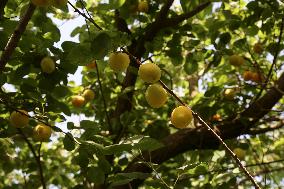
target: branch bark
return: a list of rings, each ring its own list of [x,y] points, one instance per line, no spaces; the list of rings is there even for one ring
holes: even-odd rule
[[[171,18],[166,19],[163,21],[163,25],[164,29],[166,27],[172,27],[177,25],[183,21],[188,19],[194,16],[206,8],[212,3],[210,2],[206,2],[201,4],[191,11],[187,13],[182,14]]]
[[[144,163],[139,160],[143,159],[150,162],[160,164],[177,155],[186,151],[198,149],[217,149],[221,143],[212,134],[207,128],[203,127],[193,129],[186,129],[180,130],[175,133],[168,136],[161,141],[165,146],[150,153],[147,152],[143,153],[143,157],[138,157],[133,160],[127,167],[123,172],[141,172],[148,173],[152,172],[151,168]],[[284,72],[275,84],[275,87],[272,87],[266,94],[256,101],[247,109],[240,114],[239,118],[233,120],[225,123],[215,128],[217,130],[219,135],[223,140],[235,138],[243,134],[248,134],[250,130],[258,120],[268,113],[271,108],[280,100],[283,95],[279,90],[284,91]],[[132,180],[131,184],[133,188],[137,188],[144,180]],[[122,188],[125,186],[120,186],[116,188]]]
[[[268,132],[276,130],[282,128],[284,126],[284,122],[282,119],[281,122],[274,126],[265,128],[258,129],[254,129],[247,132],[247,134],[252,135],[262,134]]]
[[[169,10],[172,5],[174,1],[175,0],[169,0],[166,2],[165,3],[157,15],[155,20],[157,21],[155,22],[159,22],[161,21],[165,18],[167,17]]]
[[[23,16],[19,22],[19,23],[14,32],[11,36],[8,42],[5,47],[3,52],[0,58],[0,73],[4,71],[5,66],[9,60],[16,47],[21,37],[25,30],[27,25],[33,14],[36,7],[36,6],[31,3],[30,3],[28,8]]]

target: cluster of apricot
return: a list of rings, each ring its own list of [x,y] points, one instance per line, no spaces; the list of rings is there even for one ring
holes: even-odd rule
[[[29,115],[27,111],[23,110],[19,110],[17,111],[13,111],[10,116],[10,125],[16,128],[22,128],[28,126],[29,122]],[[37,141],[42,141],[40,142],[49,141],[47,140],[51,137],[52,131],[51,127],[42,123],[40,123],[36,125],[33,130],[33,138]]]
[[[161,75],[161,70],[156,64],[152,63],[145,63],[140,65],[138,72],[138,76],[146,83],[151,84],[147,88],[145,93],[145,97],[148,104],[153,108],[159,108],[163,106],[167,101],[168,97],[167,92],[159,82]],[[171,116],[171,121],[174,126],[178,128],[186,128],[191,122],[193,117],[191,109],[186,106],[179,106],[172,111]],[[129,56],[125,53],[121,52],[117,52],[111,54],[109,58],[109,63],[110,67],[113,71],[118,72],[125,71],[130,64],[130,60]]]
[[[252,81],[258,83],[262,81],[262,77],[260,73],[259,72],[255,72],[247,70],[243,73],[243,77],[245,81]],[[245,61],[243,57],[234,54],[229,57],[229,63],[234,66],[239,67],[243,65]],[[261,54],[263,52],[263,48],[261,44],[261,43],[257,42],[253,47],[253,51],[258,54]]]
[[[95,98],[95,94],[93,90],[89,89],[87,89],[83,91],[82,95],[77,95],[73,96],[71,102],[74,107],[78,107],[79,108],[86,104],[86,103],[91,101]]]
[[[255,72],[247,70],[243,73],[243,77],[245,81],[254,81],[252,82],[260,83],[262,81],[262,77],[261,74],[257,73],[259,72]]]
[[[252,81],[257,83],[261,83],[263,79],[261,74],[258,72],[256,72],[247,70],[245,71],[244,71],[242,76],[245,81]],[[234,54],[229,57],[229,63],[234,66],[236,67],[240,67],[241,66],[245,63],[245,59],[241,56]],[[234,99],[235,93],[236,93],[236,89],[232,88],[228,89],[226,89],[223,94],[226,99],[230,100]],[[257,42],[253,47],[253,51],[258,54],[260,54],[263,52],[263,48],[261,44],[261,43]]]

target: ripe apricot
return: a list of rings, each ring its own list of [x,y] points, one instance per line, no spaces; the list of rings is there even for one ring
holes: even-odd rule
[[[189,108],[185,106],[179,106],[172,111],[171,116],[171,121],[174,126],[178,128],[186,128],[191,122],[193,118],[193,116],[190,108]]]
[[[33,136],[35,140],[43,142],[43,141],[47,141],[50,138],[52,131],[50,127],[44,124],[41,123],[37,125],[33,130]]]
[[[167,100],[167,93],[165,89],[159,84],[155,83],[157,84],[153,84],[148,87],[145,94],[146,100],[151,107],[155,108],[159,108],[165,104]]]
[[[243,77],[245,81],[249,81],[252,80],[253,74],[252,72],[247,70],[247,72],[246,70],[243,74]]]
[[[234,66],[238,67],[244,64],[245,61],[244,58],[238,55],[231,55],[229,58],[229,63]]]
[[[116,72],[122,72],[126,70],[130,63],[130,59],[128,55],[125,53],[119,52],[117,53],[111,53],[110,57],[109,58],[109,62],[110,68]]]
[[[221,115],[220,114],[216,114],[212,116],[212,121],[220,121],[221,119]]]
[[[19,110],[19,112],[17,111],[13,111],[10,116],[10,121],[11,125],[17,128],[21,128],[27,126],[29,122],[28,112],[24,110]]]
[[[92,62],[86,65],[86,68],[89,70],[95,69],[97,65],[96,64],[96,60],[93,60]]]
[[[84,97],[85,101],[90,101],[94,99],[95,95],[94,91],[90,89],[86,89],[83,93],[82,96]]]
[[[85,98],[83,96],[77,95],[75,96],[73,96],[72,99],[72,105],[75,107],[82,107],[85,103]]]
[[[42,71],[45,73],[51,74],[55,69],[55,64],[53,59],[49,57],[44,57],[41,61],[41,63],[40,63]]]
[[[160,79],[161,75],[161,71],[159,67],[156,64],[152,63],[147,63],[140,65],[138,73],[139,76],[144,82],[149,83],[154,83],[158,81]]]
[[[236,93],[235,89],[229,88],[230,89],[225,89],[224,93],[224,97],[229,100],[233,100],[235,96],[235,91]]]

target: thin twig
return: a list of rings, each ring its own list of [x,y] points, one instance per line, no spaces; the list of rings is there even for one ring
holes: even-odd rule
[[[97,80],[99,84],[99,89],[102,96],[102,97],[104,108],[105,113],[107,122],[108,124],[109,130],[112,134],[112,127],[109,115],[107,109],[107,105],[106,100],[105,98],[103,89],[100,77],[99,68],[98,70],[98,65],[97,63],[95,67],[97,74]],[[102,30],[102,28],[94,22],[94,21],[91,17],[91,16],[81,0],[78,0],[82,3],[81,4],[87,13],[89,15],[87,16],[76,8],[76,7],[69,2],[68,2],[73,8],[73,9],[81,15],[84,15],[85,19],[90,21],[92,23],[100,30]],[[87,26],[89,25],[86,22]]]
[[[236,155],[227,145],[222,139],[208,124],[196,113],[192,111],[194,116],[200,121],[202,125],[206,126],[208,130],[212,131],[211,132],[219,141],[225,148],[225,149],[231,156],[235,161],[236,163],[243,171],[251,181],[254,184],[255,188],[260,188],[260,187],[252,176],[246,168],[241,162]]]
[[[78,9],[71,3],[68,1],[68,3],[75,11],[76,12],[80,14],[82,16],[88,20],[93,24],[94,24],[95,27],[97,27],[97,29],[102,30],[104,30],[97,24],[96,23],[92,18],[90,18],[83,13]]]
[[[10,104],[2,98],[0,98],[0,102],[2,102],[2,104],[10,109],[26,116],[43,124],[49,127],[53,130],[55,129],[53,128],[55,128],[61,132],[62,133],[63,133],[72,140],[73,140],[78,144],[82,144],[74,138],[69,135],[68,133],[64,132],[61,128],[54,126],[53,126],[46,122],[41,120],[40,118],[39,120],[39,118],[24,114],[24,113],[20,111],[16,108],[12,106],[8,105]]]
[[[276,64],[278,58],[280,45],[282,40],[283,31],[284,27],[284,19],[283,17],[281,22],[280,29],[280,33],[278,39],[276,50],[275,49],[273,61],[268,74],[264,83],[263,84],[263,85],[259,93],[256,95],[255,100],[257,100],[261,95],[263,91],[266,87],[269,81],[271,76],[272,76],[272,72],[274,67]]]
[[[35,149],[34,150],[33,146],[28,139],[24,133],[20,128],[17,129],[18,131],[23,137],[32,153],[35,159],[37,164],[38,164],[40,179],[43,189],[46,189],[46,184],[44,178],[43,171],[40,159],[40,153],[37,156]],[[40,151],[40,147],[39,150]]]
[[[28,8],[23,16],[19,22],[19,23],[15,30],[14,31],[5,47],[3,52],[0,58],[0,73],[4,70],[5,66],[9,60],[17,45],[21,37],[25,30],[27,25],[33,14],[36,7],[36,6],[31,3],[30,3]]]
[[[235,167],[228,167],[228,168],[212,169],[214,170],[207,171],[201,174],[188,175],[184,174],[182,175],[184,175],[181,180],[192,178],[196,178],[202,175],[207,175],[215,173],[220,173],[227,172],[227,171],[235,169]],[[269,165],[271,164],[284,162],[284,159],[280,159],[278,160],[267,162],[258,163],[254,164],[250,164],[245,166],[247,168],[260,166]],[[254,175],[256,175],[255,173]]]
[[[272,173],[273,172],[284,171],[284,167],[277,167],[279,168],[272,169],[268,169],[260,171],[254,174],[254,176],[258,176],[264,174]],[[245,182],[247,179],[244,179],[237,184],[239,185]]]

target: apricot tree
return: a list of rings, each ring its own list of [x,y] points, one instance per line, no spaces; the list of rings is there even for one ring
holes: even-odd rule
[[[0,0],[0,7],[0,162],[0,188],[139,188],[245,188],[283,188],[284,153],[283,149],[283,96],[284,92],[283,55],[284,3],[277,0],[226,1],[216,0],[167,0],[163,1],[137,0],[73,0],[68,2],[64,0]],[[64,29],[75,26],[68,41]],[[76,18],[85,20],[77,26]],[[76,75],[75,81],[69,75]]]

